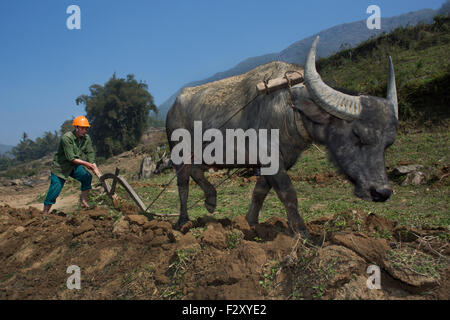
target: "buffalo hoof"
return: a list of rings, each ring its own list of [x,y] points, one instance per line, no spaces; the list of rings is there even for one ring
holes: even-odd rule
[[[216,196],[209,196],[211,197],[207,197],[205,201],[205,206],[209,213],[213,213],[215,211],[216,207]]]
[[[297,228],[293,229],[291,226],[290,230],[292,234],[292,235],[296,236],[297,235],[301,237],[301,238],[309,241],[313,241],[314,239],[306,228]]]
[[[304,240],[305,239],[309,241],[313,241],[314,240],[313,238],[307,230],[302,230],[296,233],[301,236]]]
[[[184,226],[190,222],[192,222],[188,219],[178,219],[178,221],[176,223],[173,228],[176,230],[181,230]]]
[[[258,219],[254,219],[250,217],[247,214],[246,219],[250,227],[256,226],[258,223]]]

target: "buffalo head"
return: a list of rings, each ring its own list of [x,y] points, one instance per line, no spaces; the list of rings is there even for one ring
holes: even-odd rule
[[[324,131],[322,142],[328,147],[332,159],[355,186],[355,195],[366,200],[381,201],[386,201],[392,193],[392,188],[387,177],[385,165],[385,151],[395,140],[398,117],[398,106],[394,71],[392,61],[389,56],[389,68],[387,98],[382,98],[364,95],[356,96],[345,94],[330,87],[324,83],[316,70],[315,63],[316,48],[319,38],[317,36],[308,55],[305,66],[305,84],[312,99],[317,105],[329,115]]]

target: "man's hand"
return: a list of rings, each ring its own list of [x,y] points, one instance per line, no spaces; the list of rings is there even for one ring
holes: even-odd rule
[[[92,165],[91,169],[99,179],[101,175],[101,174],[98,168],[94,162],[93,164],[90,165]]]
[[[100,178],[101,174],[98,168],[95,163],[91,163],[80,159],[74,159],[72,162],[76,164],[82,165],[91,170],[92,170],[97,177]]]

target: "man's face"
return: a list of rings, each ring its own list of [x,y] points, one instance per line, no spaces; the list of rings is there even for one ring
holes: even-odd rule
[[[77,137],[84,137],[86,134],[88,130],[88,127],[82,127],[76,126],[75,128],[75,132]]]

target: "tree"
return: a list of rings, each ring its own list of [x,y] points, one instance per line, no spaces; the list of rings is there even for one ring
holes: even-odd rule
[[[0,171],[2,171],[7,170],[10,166],[14,164],[14,159],[8,157],[9,152],[7,152],[5,153],[0,155]]]
[[[32,158],[37,159],[43,157],[48,154],[49,154],[54,151],[56,151],[59,143],[59,138],[58,133],[56,130],[53,135],[50,131],[48,131],[44,133],[42,137],[38,137],[35,142]]]
[[[148,91],[148,87],[146,83],[136,81],[133,74],[127,75],[126,79],[122,78],[117,78],[115,72],[104,86],[96,84],[89,87],[90,95],[80,95],[76,100],[77,105],[81,103],[85,105],[87,117],[91,125],[89,132],[98,155],[106,158],[131,149],[136,146],[145,130],[149,126],[147,122],[149,111],[157,112],[157,108],[154,104],[152,95]]]
[[[66,132],[74,130],[73,129],[73,125],[72,127],[73,120],[66,120],[61,126],[60,128],[61,136],[65,134]],[[74,116],[73,118],[75,118]]]
[[[148,127],[159,128],[164,127],[165,125],[165,121],[161,119],[159,119],[155,116],[149,115],[148,120],[147,118]]]
[[[55,130],[54,134],[48,131],[43,134],[42,137],[38,137],[35,141],[29,139],[27,133],[24,132],[22,138],[19,143],[14,147],[12,149],[10,153],[14,156],[16,161],[20,162],[24,162],[29,160],[33,160],[41,158],[57,150],[59,139],[58,133]]]
[[[19,144],[12,148],[11,153],[19,162],[23,162],[30,159],[30,158],[33,153],[34,148],[35,150],[34,142],[30,139],[28,138],[28,134],[24,131],[22,138],[19,143]]]

